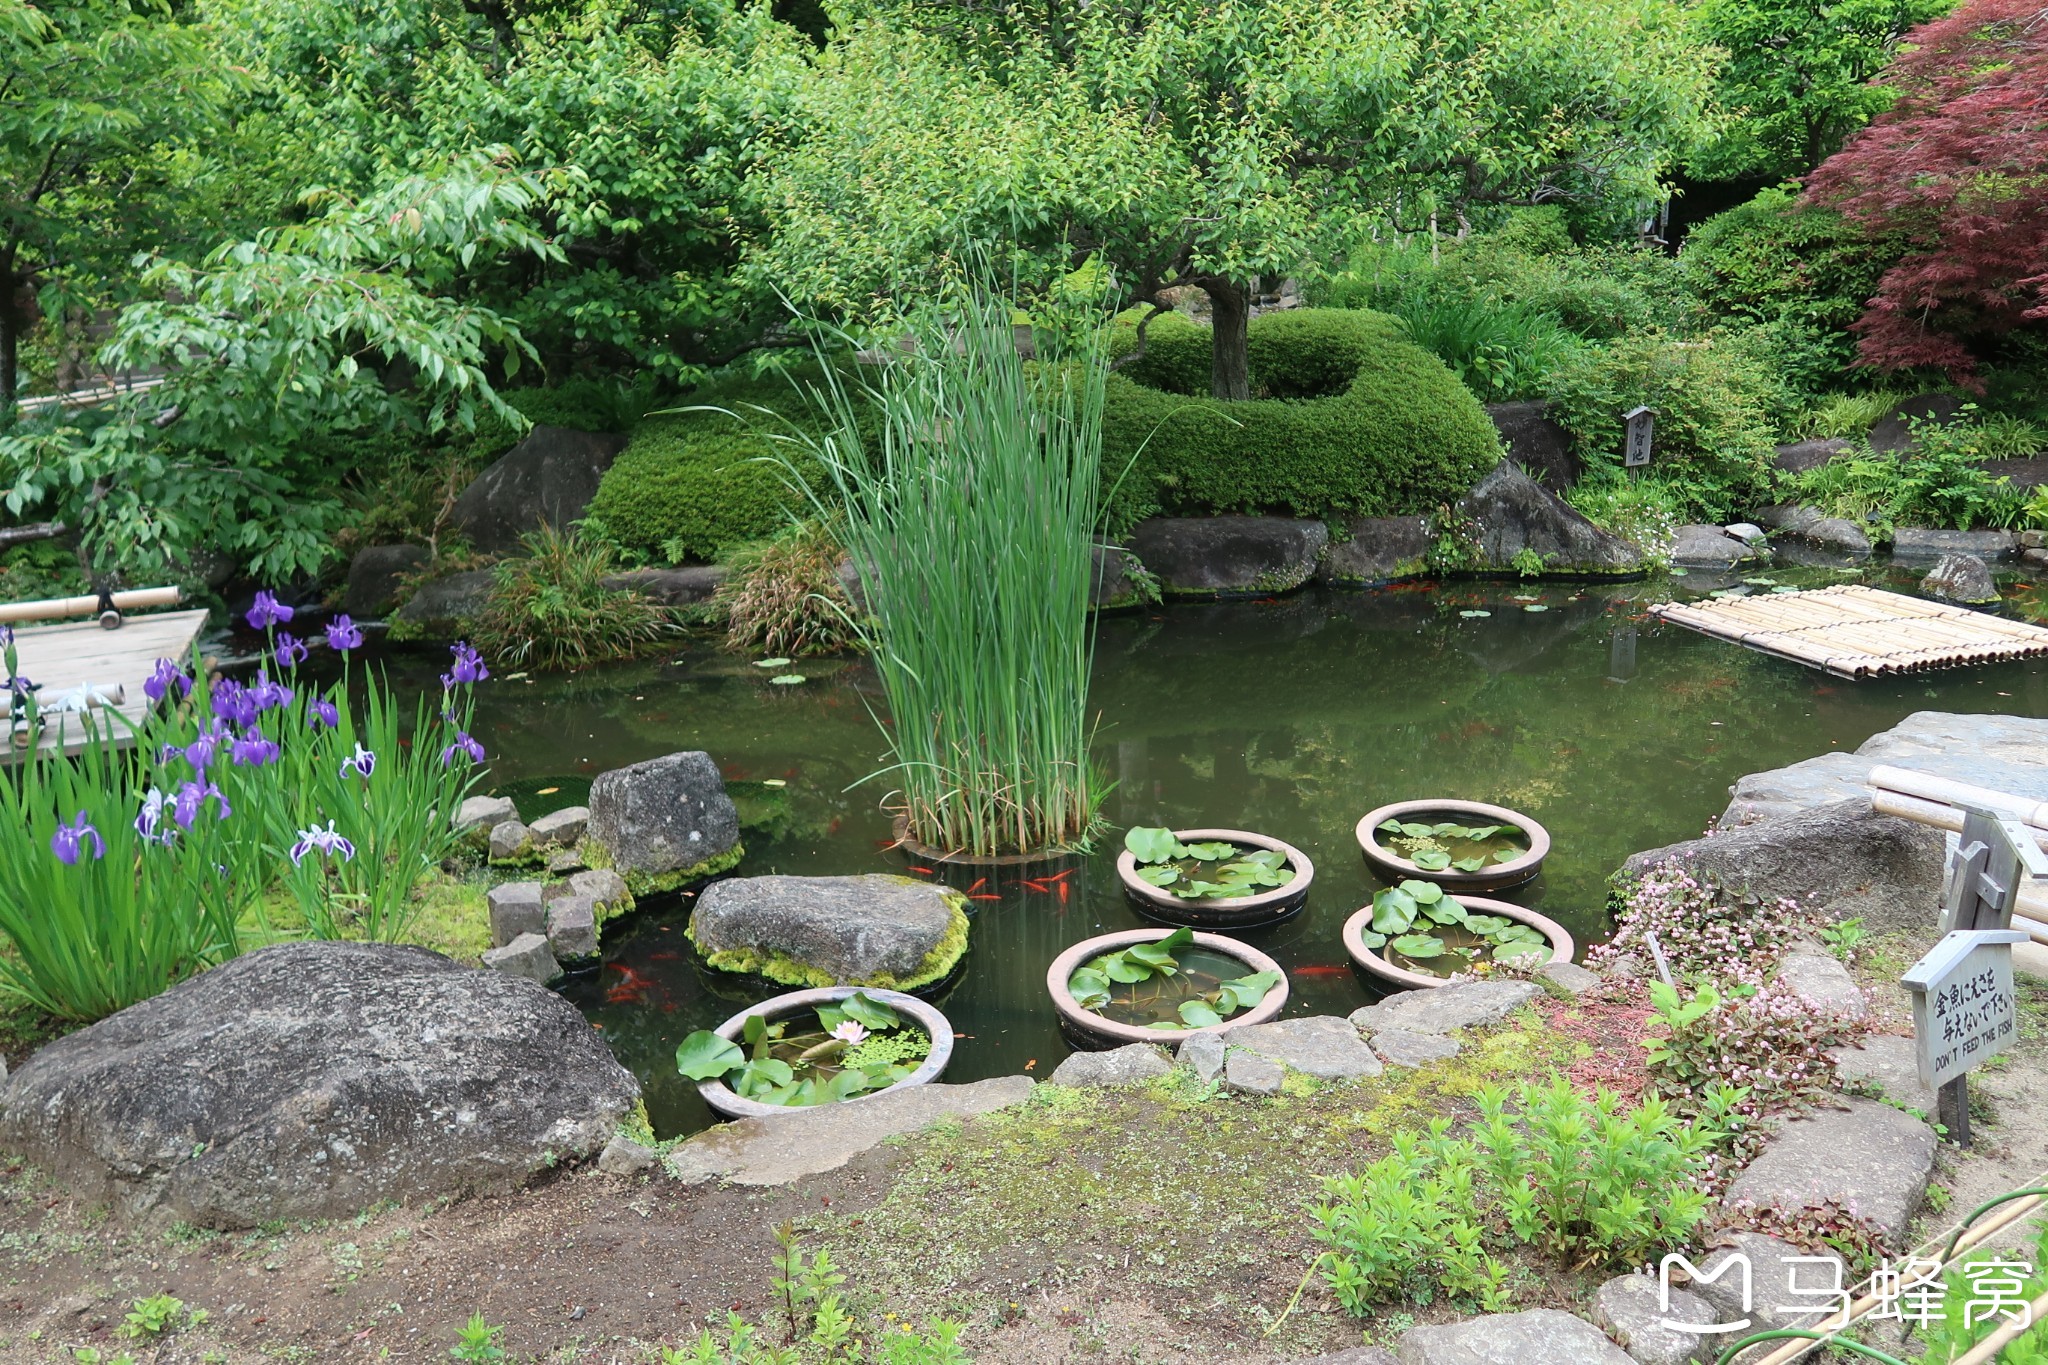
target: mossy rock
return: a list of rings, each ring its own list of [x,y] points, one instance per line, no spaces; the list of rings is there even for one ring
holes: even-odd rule
[[[969,928],[965,896],[950,888],[890,873],[842,877],[769,876],[727,879],[707,888],[699,899],[687,933],[714,968],[766,977],[781,984],[803,987],[850,985],[909,991],[943,980],[954,970],[968,948]]]

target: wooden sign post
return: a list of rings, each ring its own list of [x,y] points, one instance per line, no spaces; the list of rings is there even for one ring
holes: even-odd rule
[[[1650,464],[1655,417],[1655,412],[1647,406],[1639,406],[1623,414],[1625,431],[1624,464],[1625,468],[1638,468]]]

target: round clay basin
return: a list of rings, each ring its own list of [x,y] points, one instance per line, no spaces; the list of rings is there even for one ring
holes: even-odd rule
[[[890,1087],[837,1102],[841,1105],[858,1104],[869,1098],[936,1081],[949,1063],[954,1043],[954,1030],[942,1012],[917,997],[896,991],[841,986],[800,990],[779,995],[737,1013],[713,1030],[722,1037],[739,1044],[747,1019],[758,1016],[769,1022],[848,998],[864,990],[870,998],[889,1004],[901,1016],[924,1030],[932,1042],[927,1058],[910,1076]],[[714,1111],[727,1118],[774,1117],[834,1106],[790,1106],[766,1104],[741,1097],[721,1080],[698,1082],[699,1094]]]
[[[1116,1022],[1077,1005],[1067,987],[1072,974],[1089,960],[1136,944],[1164,939],[1175,931],[1166,929],[1137,929],[1091,937],[1066,949],[1052,963],[1047,972],[1047,988],[1067,1037],[1088,1049],[1107,1049],[1131,1043],[1159,1043],[1171,1048],[1197,1030],[1190,1028],[1149,1028]],[[1235,940],[1217,934],[1195,932],[1192,944],[1245,963],[1247,975],[1270,971],[1280,972],[1279,980],[1256,1007],[1231,1017],[1210,1031],[1218,1032],[1245,1025],[1269,1022],[1279,1016],[1287,1000],[1289,984],[1285,971],[1270,956]]]
[[[1431,881],[1453,891],[1489,892],[1521,886],[1535,878],[1552,844],[1547,830],[1532,818],[1504,807],[1478,802],[1438,799],[1394,803],[1373,810],[1358,821],[1355,834],[1367,860],[1381,876],[1393,881],[1409,878]],[[1418,823],[1502,824],[1517,827],[1528,840],[1528,851],[1508,862],[1492,864],[1479,872],[1465,872],[1452,868],[1436,871],[1423,869],[1379,841],[1378,826],[1389,819]]]
[[[1344,945],[1353,962],[1372,975],[1405,988],[1428,989],[1450,984],[1446,978],[1398,967],[1364,942],[1363,935],[1370,929],[1374,907],[1369,904],[1347,918],[1342,931]],[[1571,962],[1576,950],[1574,941],[1568,931],[1554,921],[1536,912],[1510,903],[1456,893],[1452,898],[1472,912],[1503,917],[1533,927],[1545,935],[1552,949],[1551,962]]]
[[[1249,831],[1207,828],[1174,830],[1175,838],[1183,844],[1211,840],[1230,842],[1250,851],[1264,849],[1283,853],[1296,874],[1290,883],[1250,896],[1195,901],[1183,900],[1136,877],[1137,859],[1127,848],[1120,853],[1115,867],[1128,897],[1145,916],[1168,924],[1208,928],[1247,928],[1273,924],[1303,909],[1314,874],[1313,862],[1303,851],[1280,840]]]

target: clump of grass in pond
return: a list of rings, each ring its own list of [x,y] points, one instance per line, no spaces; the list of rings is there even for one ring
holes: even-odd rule
[[[1528,852],[1527,838],[1518,827],[1505,824],[1471,825],[1449,822],[1435,824],[1388,819],[1376,827],[1381,843],[1422,870],[1478,873],[1490,865],[1510,862]]]
[[[914,1024],[906,1023],[889,1004],[861,992],[835,1004],[820,1005],[813,1011],[816,1027],[798,1030],[802,1014],[772,1022],[752,1015],[745,1022],[741,1046],[709,1030],[694,1031],[677,1047],[677,1066],[682,1075],[698,1081],[722,1080],[740,1097],[765,1104],[801,1107],[828,1104],[895,1085],[909,1077],[930,1053],[932,1040]]]
[[[1095,534],[1101,518],[1101,424],[1107,367],[1099,318],[1068,328],[1041,327],[1035,364],[1020,356],[1012,323],[1018,304],[989,285],[985,275],[924,309],[885,349],[887,360],[853,375],[820,352],[822,378],[807,394],[824,418],[821,435],[791,428],[780,438],[802,446],[827,476],[815,490],[790,463],[789,478],[826,513],[830,501],[841,505],[843,543],[861,573],[862,643],[873,659],[893,723],[885,729],[907,831],[923,845],[983,856],[1072,846],[1087,836],[1101,793],[1090,763],[1086,693],[1095,642],[1089,611]],[[833,343],[856,350],[854,337],[824,327]],[[1041,300],[1031,309],[1042,321],[1049,316]]]
[[[1095,958],[1073,973],[1067,987],[1077,1004],[1120,1024],[1167,1029],[1215,1027],[1232,1015],[1256,1007],[1281,978],[1277,970],[1243,975],[1241,960],[1192,946],[1192,930],[1184,926],[1159,941],[1142,943]]]
[[[1185,900],[1225,899],[1254,896],[1291,883],[1296,875],[1285,854],[1279,850],[1245,849],[1231,842],[1218,840],[1183,845],[1170,829],[1139,827],[1126,832],[1125,846],[1138,862],[1133,874],[1144,882]]]
[[[1546,936],[1534,927],[1502,916],[1473,912],[1433,883],[1410,879],[1376,893],[1371,929],[1362,936],[1369,948],[1384,948],[1394,965],[1429,974],[1449,976],[1482,961],[1506,962],[1516,960],[1547,961],[1552,951]]]

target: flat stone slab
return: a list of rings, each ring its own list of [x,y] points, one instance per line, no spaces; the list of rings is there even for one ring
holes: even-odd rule
[[[1443,1034],[1459,1028],[1499,1023],[1516,1009],[1541,995],[1541,989],[1530,982],[1485,981],[1461,983],[1403,992],[1353,1012],[1348,1021],[1359,1030],[1375,1033],[1391,1029],[1428,1034]]]
[[[1854,1210],[1881,1232],[1890,1247],[1901,1247],[1932,1173],[1937,1138],[1928,1124],[1886,1104],[1850,1099],[1845,1110],[1826,1110],[1788,1121],[1766,1144],[1763,1152],[1731,1183],[1723,1202],[1730,1207],[1750,1204],[1794,1211],[1830,1198]]]
[[[1405,1029],[1385,1029],[1371,1035],[1370,1046],[1387,1064],[1410,1068],[1415,1068],[1456,1056],[1461,1050],[1461,1044],[1455,1039],[1444,1035],[1412,1031]]]
[[[940,979],[966,949],[966,922],[963,896],[942,886],[888,873],[833,877],[766,876],[725,879],[706,888],[699,897],[688,930],[692,940],[716,968],[759,973],[789,984],[838,984],[901,988]]]
[[[822,1107],[795,1109],[786,1115],[738,1120],[708,1129],[674,1148],[666,1159],[671,1174],[684,1183],[703,1183],[720,1179],[743,1186],[778,1186],[838,1168],[893,1136],[917,1131],[942,1119],[986,1114],[1026,1100],[1036,1086],[1030,1076],[1016,1075],[957,1085],[935,1084],[912,1087]]]
[[[1133,1043],[1120,1047],[1098,1052],[1076,1052],[1064,1059],[1049,1077],[1048,1084],[1078,1088],[1119,1086],[1143,1083],[1170,1074],[1173,1065],[1164,1048],[1156,1044]]]
[[[1846,1081],[1858,1081],[1877,1086],[1891,1101],[1930,1116],[1936,1112],[1936,1093],[1921,1082],[1918,1071],[1917,1044],[1912,1037],[1873,1034],[1864,1038],[1860,1046],[1844,1046],[1830,1049],[1829,1054],[1836,1062],[1839,1075]]]
[[[1794,951],[1786,953],[1776,979],[1813,1008],[1851,1019],[1861,1019],[1867,1016],[1869,1008],[1867,1000],[1844,964],[1833,956],[1824,953]]]
[[[1718,1239],[1727,1244],[1695,1260],[1701,1276],[1690,1284],[1690,1294],[1708,1302],[1716,1316],[1702,1321],[1722,1324],[1751,1319],[1750,1333],[1813,1325],[1834,1306],[1824,1295],[1811,1292],[1838,1283],[1846,1286],[1852,1282],[1845,1264],[1836,1256],[1834,1267],[1813,1264],[1813,1255],[1780,1239],[1756,1232],[1738,1232]],[[1713,1337],[1723,1350],[1736,1337]],[[1765,1351],[1753,1348],[1744,1360],[1760,1359]],[[1743,1259],[1747,1262],[1750,1277],[1743,1279]]]
[[[1384,1070],[1380,1060],[1361,1038],[1358,1029],[1346,1020],[1333,1016],[1312,1016],[1232,1029],[1225,1040],[1231,1048],[1243,1048],[1284,1064],[1288,1068],[1319,1079],[1345,1080],[1378,1075]]]
[[[538,817],[528,826],[536,845],[547,847],[572,845],[582,838],[589,820],[589,808],[582,806],[573,806],[560,809]]]
[[[1282,1064],[1259,1053],[1233,1047],[1227,1050],[1223,1075],[1226,1088],[1237,1093],[1265,1096],[1277,1095],[1284,1085],[1286,1072]]]
[[[1668,1308],[1657,1278],[1639,1273],[1612,1278],[1597,1291],[1592,1308],[1594,1321],[1619,1343],[1638,1365],[1692,1365],[1718,1351],[1705,1335],[1675,1331],[1663,1325],[1666,1320],[1703,1326],[1720,1323],[1710,1302],[1676,1287],[1670,1290]]]
[[[2019,533],[2001,530],[1965,531],[1902,527],[1895,530],[1892,549],[1895,558],[1936,559],[1952,553],[1972,555],[1987,561],[2017,559],[2022,548]]]
[[[1538,1309],[1519,1313],[1485,1316],[1454,1324],[1413,1328],[1402,1336],[1394,1349],[1398,1365],[1633,1365],[1631,1358],[1590,1323],[1558,1310]]]
[[[604,1174],[626,1176],[637,1174],[658,1164],[661,1158],[656,1151],[622,1134],[616,1134],[599,1154],[597,1169]]]
[[[1319,519],[1229,515],[1197,518],[1153,518],[1139,524],[1132,532],[1129,548],[1170,594],[1201,596],[1285,592],[1300,586],[1315,574],[1319,556],[1329,541],[1328,527]]]
[[[1602,979],[1598,973],[1576,964],[1568,962],[1552,962],[1543,967],[1539,974],[1560,989],[1574,996],[1580,995],[1598,985]]]

